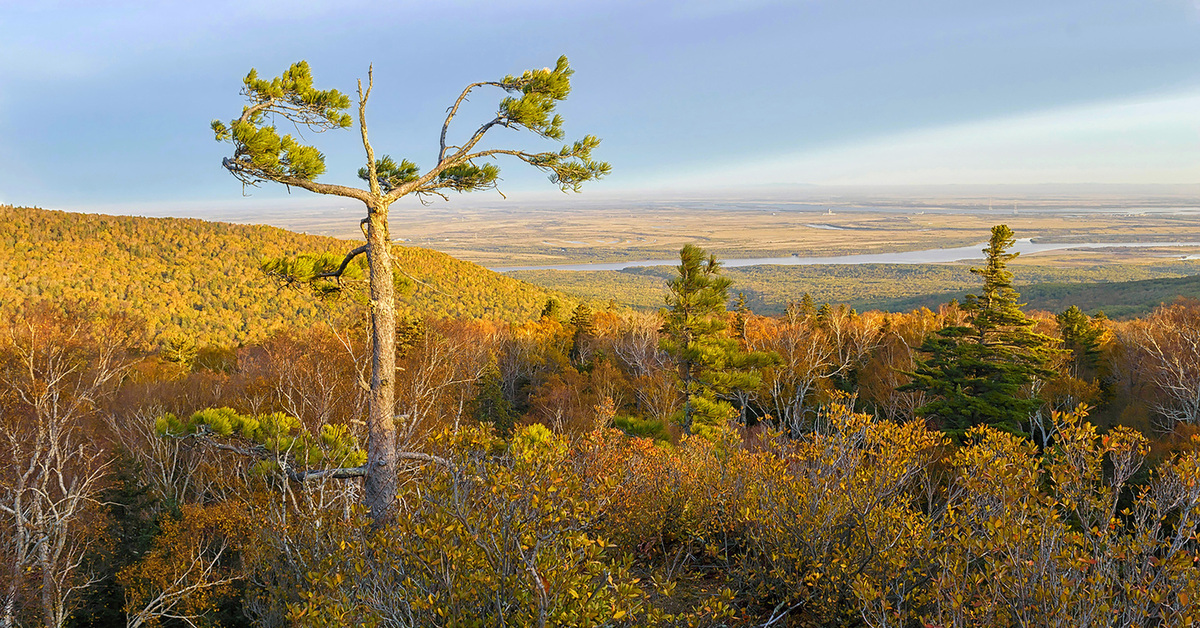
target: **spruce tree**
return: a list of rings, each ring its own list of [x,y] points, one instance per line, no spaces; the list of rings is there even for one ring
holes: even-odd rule
[[[550,297],[544,306],[539,317],[557,320],[560,316],[562,307],[560,301],[554,297]]]
[[[700,248],[688,243],[680,251],[679,276],[669,281],[661,346],[676,362],[684,404],[679,421],[686,434],[708,435],[739,414],[726,399],[737,389],[752,389],[760,386],[761,378],[756,369],[775,361],[771,354],[744,352],[736,339],[727,333],[727,313],[728,291],[731,281],[720,274],[720,262]]]
[[[1102,357],[1101,342],[1105,332],[1105,328],[1096,323],[1076,306],[1072,306],[1055,316],[1063,344],[1063,349],[1071,352],[1071,375],[1078,377],[1094,376],[1100,366]]]
[[[987,424],[1015,433],[1042,403],[1028,392],[1028,386],[1036,378],[1054,375],[1046,366],[1053,354],[1053,338],[1033,331],[1034,322],[1021,311],[1018,292],[1012,288],[1012,274],[1005,266],[1019,254],[1006,252],[1015,242],[1012,231],[1004,224],[993,227],[990,241],[985,249],[985,266],[970,270],[984,280],[980,294],[967,296],[962,308],[968,314],[967,325],[946,327],[927,339],[920,349],[927,357],[917,362],[912,381],[899,390],[920,390],[929,393],[935,399],[917,410],[917,415],[936,422],[949,433],[961,433],[973,426]]]
[[[589,369],[585,355],[587,344],[596,332],[593,312],[587,304],[580,304],[572,313],[570,324],[573,328],[572,343],[569,352],[569,360],[581,371]]]
[[[510,436],[517,420],[517,413],[513,410],[512,405],[504,394],[502,383],[502,377],[495,358],[492,357],[481,376],[477,384],[477,393],[471,404],[472,415],[478,422],[492,423],[498,434],[506,438]]]
[[[739,292],[735,301],[734,332],[741,345],[744,347],[747,341],[747,330],[750,316],[752,312],[749,307],[744,292]]]

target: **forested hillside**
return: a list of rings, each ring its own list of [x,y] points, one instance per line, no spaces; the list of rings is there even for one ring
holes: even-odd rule
[[[116,309],[104,286],[119,285],[133,307],[177,308],[203,276],[217,299],[222,281],[241,287],[248,304],[265,294],[315,300],[307,289],[277,288],[254,269],[262,255],[294,255],[322,242],[339,258],[347,243],[255,227],[87,216],[8,209],[10,266],[47,277],[64,276],[39,298],[13,287],[0,305],[0,626],[174,626],[181,616],[199,626],[606,626],[636,628],[720,626],[1190,626],[1200,620],[1200,547],[1200,301],[1182,299],[1132,321],[1085,315],[1078,307],[1026,314],[1007,265],[1013,233],[999,224],[970,295],[956,303],[892,314],[800,298],[772,317],[735,298],[741,286],[701,249],[685,246],[674,275],[655,268],[625,275],[663,284],[647,291],[666,307],[650,312],[542,300],[546,293],[427,251],[401,248],[403,272],[420,280],[410,300],[431,311],[487,316],[404,316],[395,336],[393,443],[382,448],[362,419],[372,403],[362,377],[374,360],[367,327],[314,325],[298,317],[233,351],[146,354],[138,322],[73,298],[70,290]],[[394,507],[381,524],[369,520],[363,493],[372,447],[396,456]],[[216,309],[193,309],[195,326]]]
[[[355,244],[326,237],[299,234],[268,226],[231,224],[189,219],[111,216],[0,206],[0,301],[15,302],[30,297],[93,301],[101,312],[131,311],[144,318],[157,337],[187,336],[199,344],[231,344],[258,341],[282,327],[305,326],[323,318],[321,303],[307,292],[281,286],[258,270],[262,259],[313,253],[343,254]],[[416,314],[514,321],[537,317],[550,294],[545,290],[433,251],[412,247],[396,247],[397,268],[410,284],[403,303]],[[347,300],[333,307],[353,307]]]

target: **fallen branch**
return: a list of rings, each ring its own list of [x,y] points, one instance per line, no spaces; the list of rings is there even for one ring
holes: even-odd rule
[[[286,471],[291,479],[298,482],[328,478],[339,479],[346,479],[364,477],[368,474],[367,465],[357,467],[317,470],[299,471],[288,469]],[[416,452],[398,452],[396,457],[400,460],[406,460],[436,464],[443,466],[452,471],[456,471],[456,467],[447,459],[437,456]]]
[[[356,467],[313,470],[293,470],[285,459],[274,455],[263,445],[256,445],[245,447],[215,441],[210,430],[203,430],[183,437],[198,440],[209,446],[222,451],[227,451],[258,460],[269,460],[274,458],[288,477],[294,481],[302,483],[306,481],[326,478],[343,479],[366,477],[368,470],[366,465]],[[453,472],[457,470],[454,464],[445,458],[419,452],[398,452],[396,456],[398,460],[404,460],[436,464],[445,467]]]

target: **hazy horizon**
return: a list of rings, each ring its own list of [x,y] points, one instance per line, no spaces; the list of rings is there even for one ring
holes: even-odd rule
[[[586,199],[777,194],[814,185],[864,190],[894,187],[1076,185],[1200,185],[1200,7],[1188,0],[1109,0],[966,5],[947,1],[909,5],[878,1],[580,2],[567,5],[531,0],[500,6],[466,0],[442,3],[401,2],[381,7],[353,2],[239,3],[223,0],[198,4],[64,1],[0,6],[0,202],[87,211],[105,207],[183,208],[206,204],[241,207],[310,206],[314,196],[267,185],[243,200],[240,185],[219,166],[229,147],[213,142],[208,123],[240,112],[239,82],[251,66],[272,77],[300,58],[310,61],[318,85],[349,92],[373,62],[377,84],[367,113],[376,150],[428,166],[445,108],[465,84],[548,64],[565,53],[576,71],[571,98],[562,106],[568,141],[589,132],[604,139],[597,156],[614,164],[613,174],[568,202]],[[356,132],[348,131],[310,137],[328,157],[326,181],[351,184],[363,158]],[[503,161],[501,189],[513,207],[557,197],[540,173]],[[462,115],[462,133],[487,117],[500,95],[480,93]],[[496,143],[554,148],[510,132]],[[464,207],[493,200],[454,197]]]
[[[824,185],[762,186],[755,188],[718,188],[687,190],[663,188],[651,197],[640,191],[567,194],[556,191],[530,192],[503,197],[493,192],[457,195],[446,201],[437,199],[424,205],[414,199],[403,199],[394,207],[395,215],[431,213],[457,209],[494,209],[515,212],[550,209],[569,212],[572,208],[627,207],[632,204],[729,203],[864,204],[908,200],[930,205],[948,204],[954,206],[991,201],[997,207],[1016,201],[1042,206],[1064,201],[1086,204],[1138,204],[1147,202],[1176,203],[1181,207],[1200,207],[1200,184],[1145,184],[1090,183],[1086,184],[1027,184],[988,185],[966,184],[927,185]],[[73,204],[62,206],[31,204],[46,209],[102,214],[156,217],[184,217],[226,220],[237,217],[239,222],[291,213],[335,213],[360,214],[366,210],[348,199],[319,196],[298,189],[289,197],[238,196],[231,199],[182,201]]]

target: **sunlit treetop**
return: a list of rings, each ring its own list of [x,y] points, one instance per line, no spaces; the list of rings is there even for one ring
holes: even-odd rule
[[[223,164],[244,182],[252,185],[262,180],[277,180],[284,177],[313,180],[325,172],[325,157],[315,148],[299,142],[289,134],[280,136],[275,126],[276,117],[280,117],[317,132],[351,126],[353,120],[345,111],[350,105],[350,98],[336,90],[318,90],[313,87],[311,73],[307,62],[302,61],[293,65],[280,76],[269,81],[258,77],[257,70],[252,69],[245,78],[241,94],[251,103],[243,108],[242,115],[228,125],[215,119],[211,126],[218,141],[232,141],[235,147],[234,155]]]
[[[359,170],[358,177],[369,184],[370,190],[314,183],[325,171],[325,156],[316,148],[278,131],[276,125],[280,118],[296,127],[317,132],[350,127],[353,119],[346,111],[351,105],[350,97],[336,90],[316,90],[307,61],[298,62],[278,77],[269,80],[260,78],[254,69],[245,77],[242,93],[248,102],[239,118],[228,123],[216,119],[211,124],[216,139],[234,144],[234,154],[223,161],[223,165],[247,186],[269,181],[298,186],[312,191],[352,197],[366,201],[372,195],[382,196],[389,202],[408,194],[445,196],[445,191],[466,192],[496,187],[501,168],[491,160],[500,154],[515,157],[548,173],[550,180],[564,191],[578,191],[582,183],[601,178],[611,170],[608,163],[592,160],[592,151],[601,141],[590,134],[557,150],[536,153],[498,148],[476,150],[483,137],[494,127],[526,129],[545,139],[560,140],[564,137],[562,116],[556,113],[557,104],[569,96],[572,71],[565,56],[559,58],[554,68],[528,70],[520,75],[468,85],[448,111],[441,132],[437,164],[423,172],[416,162],[384,155]],[[510,94],[500,101],[493,118],[476,129],[461,145],[447,144],[447,134],[459,108],[474,89],[494,86]],[[366,89],[359,85],[359,116],[365,139],[365,106],[372,87],[369,79]]]
[[[560,56],[554,69],[527,70],[519,77],[507,76],[500,82],[500,86],[511,93],[520,93],[520,97],[505,97],[500,104],[498,118],[506,125],[521,125],[543,137],[559,140],[563,138],[562,117],[554,113],[557,102],[565,100],[570,91],[570,77],[573,73],[565,56]]]

